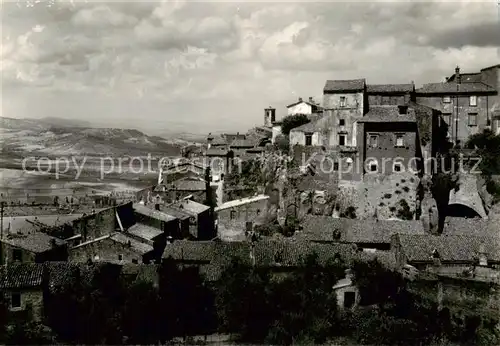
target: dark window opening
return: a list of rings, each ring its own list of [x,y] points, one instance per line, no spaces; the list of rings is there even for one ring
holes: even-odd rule
[[[312,136],[313,135],[309,134],[305,136],[305,145],[307,146],[311,146],[312,144]]]
[[[372,172],[376,172],[377,170],[377,165],[375,163],[371,163],[373,164],[370,164],[370,171]]]
[[[399,105],[401,106],[398,106],[400,116],[401,115],[406,115],[408,112],[408,106],[403,105]]]
[[[118,255],[118,260],[121,261],[123,260],[123,255],[121,254]]]
[[[394,167],[394,172],[400,172],[401,170],[401,165],[399,164],[395,164]]]
[[[11,296],[11,307],[14,308],[20,308],[21,306],[21,294],[19,293],[12,293]]]
[[[340,107],[345,107],[346,105],[346,97],[342,96],[340,98]]]
[[[259,215],[260,215],[260,209],[257,209],[256,214]]]
[[[13,261],[23,262],[22,261],[22,251],[19,249],[13,249],[12,253]]]
[[[132,263],[134,264],[138,264],[138,260],[136,259],[132,259]]]
[[[345,119],[339,119],[339,125],[341,126],[345,126]]]
[[[355,303],[356,293],[354,292],[345,292],[344,295],[344,308],[349,308],[353,307]]]
[[[339,145],[344,146],[346,142],[346,136],[344,135],[340,135],[339,138]]]
[[[236,218],[236,212],[235,210],[231,210],[230,213],[230,219],[232,220]]]
[[[339,163],[338,162],[334,162],[334,168],[333,166],[334,171],[338,171],[339,169]]]

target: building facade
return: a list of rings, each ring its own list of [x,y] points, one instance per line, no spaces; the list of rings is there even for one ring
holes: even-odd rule
[[[460,69],[457,67],[453,78],[449,78],[447,82],[443,83],[435,83],[425,84],[423,87],[416,90],[416,99],[418,103],[440,110],[442,114],[444,122],[448,125],[449,129],[448,135],[455,145],[463,146],[471,136],[491,127],[494,120],[496,126],[496,119],[493,119],[495,102],[498,102],[497,90],[494,87],[484,83],[482,77],[466,75],[464,76],[460,73]],[[494,78],[493,74],[489,75],[485,80]],[[461,80],[463,76],[465,80]]]

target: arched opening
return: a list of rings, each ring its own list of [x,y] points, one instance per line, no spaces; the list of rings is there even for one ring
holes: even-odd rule
[[[478,212],[475,211],[475,210],[468,206],[461,204],[451,204],[447,206],[447,211],[446,215],[452,217],[473,218],[477,217],[481,217]]]

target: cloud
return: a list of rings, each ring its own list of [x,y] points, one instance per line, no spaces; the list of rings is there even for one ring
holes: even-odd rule
[[[417,84],[443,80],[458,63],[464,70],[475,70],[498,62],[498,22],[495,3],[459,2],[407,2],[403,3],[367,2],[230,3],[175,1],[150,2],[96,1],[39,3],[30,7],[11,3],[3,4],[2,48],[1,53],[2,90],[9,95],[9,110],[17,116],[50,115],[102,119],[135,119],[133,112],[141,112],[141,121],[152,124],[169,119],[186,123],[189,128],[199,124],[201,131],[210,131],[226,126],[234,126],[241,130],[261,122],[262,108],[272,104],[278,108],[278,115],[285,114],[284,106],[299,97],[320,96],[325,79],[367,78],[370,83],[408,82],[414,80]],[[39,106],[43,100],[54,98],[60,99],[50,107]],[[128,120],[119,126],[134,127],[133,120]],[[88,105],[97,103],[91,112],[86,109]]]

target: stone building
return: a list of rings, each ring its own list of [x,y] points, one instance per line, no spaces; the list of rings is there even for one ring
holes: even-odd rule
[[[416,90],[416,98],[417,102],[439,110],[443,113],[443,118],[449,127],[449,137],[455,144],[463,146],[470,136],[481,132],[487,128],[491,128],[495,102],[495,98],[498,94],[496,89],[497,85],[492,86],[484,83],[482,76],[464,76],[464,81],[458,66],[455,71],[455,76],[444,83],[429,83]]]
[[[68,249],[67,242],[61,239],[49,235],[39,231],[31,230],[29,231],[5,234],[0,240],[0,264],[16,262],[21,263],[41,263],[47,261],[66,261],[68,257]]]
[[[327,80],[323,90],[323,106],[324,110],[323,114],[330,118],[334,127],[333,139],[329,144],[335,146],[356,146],[355,122],[361,118],[366,112],[368,104],[367,102],[366,85],[365,79],[356,79],[354,80]]]
[[[190,215],[190,232],[191,236],[198,240],[210,240],[216,237],[214,218],[210,207],[190,200],[184,200],[168,205],[168,207],[184,213]]]
[[[244,232],[253,230],[253,223],[262,215],[267,211],[269,196],[265,195],[259,195],[230,201],[226,202],[214,209],[217,215],[217,225],[219,237],[226,233],[239,234],[244,240]]]
[[[1,266],[0,269],[0,291],[8,305],[8,312],[7,321],[27,321],[31,320],[38,321],[42,321],[43,317],[43,292],[44,294],[43,283],[44,273],[43,266],[37,263],[17,263]]]
[[[415,87],[413,83],[409,84],[368,84],[367,87],[368,103],[369,107],[373,106],[382,105],[402,105],[407,104],[411,101],[415,101]]]
[[[337,306],[342,310],[350,310],[356,308],[359,304],[361,300],[361,296],[358,288],[354,282],[354,275],[351,269],[347,269],[345,272],[345,278],[338,281],[332,288],[336,295],[337,299]]]

